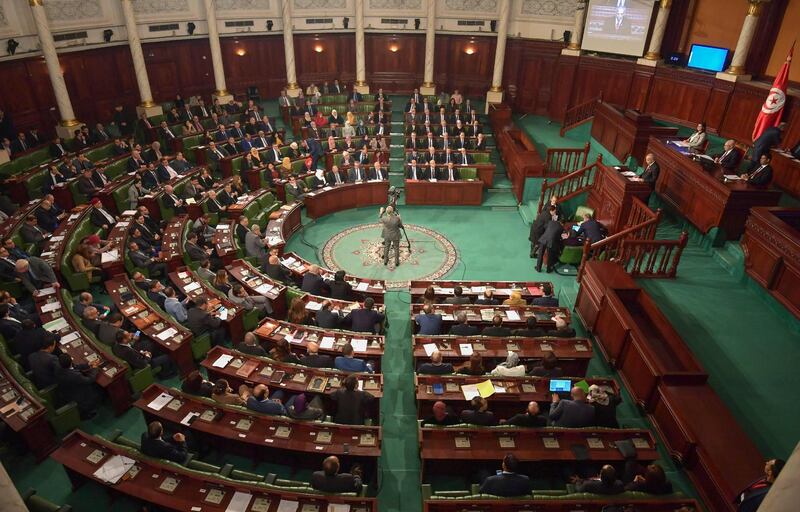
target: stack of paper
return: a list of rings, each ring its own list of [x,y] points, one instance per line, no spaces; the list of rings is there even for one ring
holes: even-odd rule
[[[367,348],[367,339],[362,339],[354,338],[350,340],[350,343],[353,348],[355,352],[366,352]]]
[[[168,393],[163,392],[154,399],[146,406],[149,408],[156,411],[160,411],[164,407],[170,402],[171,402],[174,397]]]
[[[66,319],[62,317],[47,323],[43,325],[44,329],[50,332],[57,332],[64,328],[68,326]]]
[[[434,352],[438,350],[437,344],[433,343],[427,343],[423,345],[423,347],[428,357],[430,357]]]
[[[471,344],[467,343],[462,343],[460,344],[459,345],[459,349],[461,353],[461,355],[466,356],[471,356],[473,353],[473,348]]]
[[[119,455],[115,455],[103,464],[94,474],[95,477],[107,483],[116,484],[122,477],[126,473],[135,465],[135,461],[127,457]]]
[[[354,288],[358,291],[365,291],[368,289],[369,283],[367,282],[361,282]]]
[[[330,336],[326,336],[324,337],[323,337],[320,343],[320,348],[325,349],[333,349],[335,341],[335,338]]]
[[[236,491],[231,499],[227,508],[225,512],[246,512],[249,505],[252,499],[252,494],[244,492]]]
[[[225,368],[228,364],[233,358],[233,356],[229,354],[223,354],[211,365],[214,367],[221,368]]]
[[[177,329],[171,327],[160,333],[156,336],[163,341],[165,341],[169,338],[176,334],[177,334]]]

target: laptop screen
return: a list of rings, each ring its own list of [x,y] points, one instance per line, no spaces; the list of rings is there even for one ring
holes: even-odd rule
[[[567,379],[550,379],[550,392],[560,393],[561,392],[570,392],[571,388],[571,380]]]

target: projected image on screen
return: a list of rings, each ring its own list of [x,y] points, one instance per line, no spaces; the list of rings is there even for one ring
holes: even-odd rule
[[[635,56],[641,56],[643,52],[654,4],[653,0],[590,0],[588,8],[582,47],[586,50]]]

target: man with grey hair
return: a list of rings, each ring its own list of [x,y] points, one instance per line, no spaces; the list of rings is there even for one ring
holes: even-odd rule
[[[379,217],[383,226],[381,236],[384,241],[383,261],[385,266],[388,265],[390,251],[393,247],[395,256],[395,267],[399,266],[400,243],[401,233],[403,226],[402,221],[392,205],[385,208],[381,208],[379,212]]]

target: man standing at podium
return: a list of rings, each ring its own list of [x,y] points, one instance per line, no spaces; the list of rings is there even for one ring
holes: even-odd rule
[[[399,266],[399,255],[401,234],[401,230],[403,226],[401,219],[392,206],[387,206],[385,209],[381,207],[379,214],[383,227],[381,235],[384,241],[384,250],[383,257],[384,265],[388,264],[390,248],[393,247],[395,252],[395,267]]]

